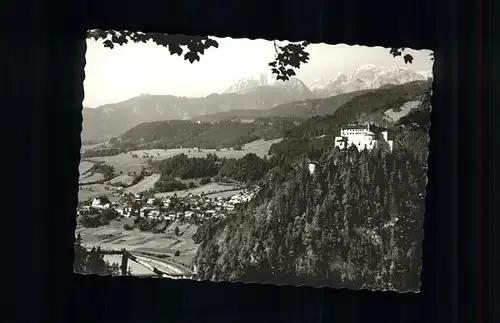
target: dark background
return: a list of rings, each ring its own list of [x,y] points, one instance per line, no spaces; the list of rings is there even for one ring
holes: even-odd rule
[[[4,154],[13,158],[2,158],[6,192],[1,215],[13,223],[5,224],[3,237],[7,237],[2,263],[9,263],[4,292],[15,313],[13,319],[1,320],[7,322],[304,322],[490,322],[489,312],[482,307],[486,304],[488,269],[485,259],[490,249],[480,252],[486,245],[490,231],[488,198],[492,198],[489,178],[494,156],[490,155],[493,133],[488,130],[496,119],[491,116],[486,95],[493,92],[486,82],[493,81],[489,72],[493,48],[489,46],[491,17],[485,14],[489,4],[481,1],[369,1],[270,0],[238,1],[113,1],[96,0],[60,2],[35,0],[29,3],[19,2],[1,10],[9,22],[1,41],[4,69],[8,74],[4,87],[7,98],[2,122]],[[239,284],[86,276],[73,274],[72,265],[75,220],[72,216],[77,201],[79,156],[84,73],[85,31],[92,28],[120,29],[236,37],[296,40],[371,46],[424,48],[435,50],[433,107],[429,164],[429,182],[425,225],[424,262],[420,294],[337,290],[324,288],[282,287],[260,284]]]

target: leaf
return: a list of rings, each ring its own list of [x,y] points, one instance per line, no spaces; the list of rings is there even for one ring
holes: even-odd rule
[[[103,39],[105,39],[106,38],[108,34],[106,31],[98,29],[94,29],[96,30],[89,30],[87,33],[87,38],[92,38],[96,40]]]
[[[173,55],[176,54],[180,56],[183,52],[183,49],[177,44],[170,44],[168,47],[169,52]]]
[[[268,64],[268,65],[272,67],[276,67],[277,62],[275,61],[271,62]]]
[[[295,76],[296,74],[294,70],[292,69],[287,69],[286,72],[287,75],[290,76]]]
[[[109,47],[107,48],[113,49],[114,47],[114,45],[112,41],[108,39],[109,40],[105,40],[104,43],[104,47]]]
[[[192,52],[188,52],[184,55],[184,59],[187,60],[189,60],[190,63],[193,63],[195,61],[199,61],[200,59],[199,55],[196,53]]]
[[[205,44],[207,47],[208,48],[213,47],[218,48],[218,42],[216,40],[209,38],[207,40],[206,38]]]
[[[411,64],[413,61],[413,56],[409,54],[406,54],[403,58],[405,62],[406,63],[404,64],[409,63]]]
[[[400,56],[401,56],[402,53],[400,49],[398,48],[391,48],[390,53],[390,55],[391,53],[393,57]]]

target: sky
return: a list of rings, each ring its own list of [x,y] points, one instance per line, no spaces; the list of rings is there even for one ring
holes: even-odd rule
[[[194,97],[203,97],[213,93],[221,93],[240,79],[270,72],[268,65],[274,58],[274,49],[272,41],[223,38],[215,38],[219,44],[219,48],[212,48],[206,51],[199,61],[192,64],[177,55],[170,55],[169,50],[153,43],[132,43],[110,49],[103,46],[102,41],[88,40],[87,46],[84,88],[85,94],[83,106],[93,108],[104,104],[120,102],[141,94],[155,94]],[[389,49],[381,47],[350,46],[342,44],[333,45],[321,44],[310,44],[307,50],[311,56],[309,62],[296,71],[298,77],[307,85],[319,78],[327,79],[336,77],[339,72],[349,75],[357,68],[363,65],[370,64],[381,66],[396,66],[405,67],[418,71],[430,70],[432,66],[428,50],[406,50],[414,56],[413,64],[405,64],[401,57],[394,58],[389,53]]]

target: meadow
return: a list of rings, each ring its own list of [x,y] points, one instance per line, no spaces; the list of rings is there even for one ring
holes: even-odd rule
[[[232,185],[227,185],[216,183],[211,183],[209,184],[190,189],[169,192],[163,193],[156,193],[155,196],[158,197],[167,197],[175,195],[175,194],[180,197],[187,196],[190,194],[197,195],[197,194],[208,195],[211,197],[219,197],[217,196],[225,197],[229,197],[236,194],[242,190],[240,186]]]
[[[140,172],[143,166],[147,165],[149,159],[157,161],[175,156],[181,154],[185,154],[189,157],[205,158],[207,154],[215,154],[219,157],[224,158],[234,158],[238,159],[243,157],[249,153],[253,153],[262,158],[269,153],[270,146],[282,140],[283,139],[276,139],[274,140],[257,140],[244,145],[241,150],[220,149],[220,150],[211,149],[197,150],[190,148],[168,149],[169,150],[160,149],[138,150],[128,152],[113,156],[94,157],[86,159],[87,162],[103,162],[114,167],[116,173],[122,172],[125,174],[135,171],[136,173]]]

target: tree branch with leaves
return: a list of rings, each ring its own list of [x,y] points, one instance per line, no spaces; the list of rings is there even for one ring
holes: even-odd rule
[[[151,41],[160,46],[167,48],[171,55],[184,55],[184,59],[192,63],[200,60],[200,56],[204,54],[205,51],[213,47],[218,49],[218,42],[214,39],[209,37],[203,36],[170,35],[162,33],[148,33],[129,31],[99,30],[92,30],[87,33],[87,39],[102,40],[105,47],[113,49],[115,45],[122,45],[130,43],[144,43]]]
[[[276,40],[274,41],[275,57],[274,61],[270,62],[269,65],[273,74],[277,75],[277,79],[285,81],[296,74],[294,69],[299,69],[302,64],[306,64],[309,60],[309,53],[305,51],[305,50],[309,43],[305,41],[300,43],[290,43],[286,45],[282,46],[278,45]]]
[[[102,40],[105,47],[112,49],[117,45],[122,45],[130,43],[144,43],[151,41],[160,46],[167,48],[171,55],[183,56],[185,60],[191,62],[200,61],[200,57],[210,48],[218,48],[218,43],[214,38],[207,36],[170,35],[162,33],[106,30],[96,30],[87,31],[87,39]],[[289,43],[285,45],[280,45],[277,41],[273,41],[275,56],[274,60],[268,64],[273,74],[275,74],[277,79],[285,81],[296,75],[296,71],[304,64],[309,62],[310,55],[306,50],[310,43],[306,41],[295,43]],[[414,59],[412,55],[406,52],[407,48],[404,47],[390,48],[390,54],[394,57],[401,56],[406,64],[411,64]],[[433,53],[430,53],[432,61],[434,58]]]

